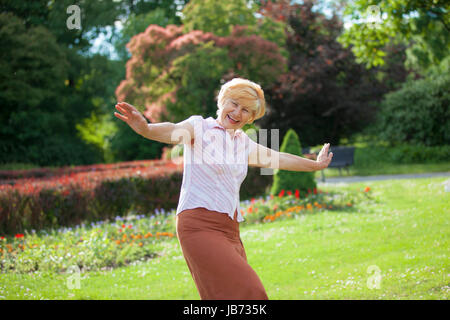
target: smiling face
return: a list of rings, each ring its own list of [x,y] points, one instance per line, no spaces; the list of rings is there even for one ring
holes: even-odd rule
[[[230,129],[235,130],[240,129],[252,119],[253,113],[250,108],[241,105],[236,101],[232,99],[227,99],[224,104],[222,109],[219,110],[217,121],[226,129]]]
[[[262,117],[265,112],[265,105],[264,92],[259,85],[249,80],[241,78],[235,78],[222,85],[217,98],[217,104],[218,108],[216,112],[217,116],[216,121],[227,130],[235,131],[240,129],[246,124],[251,124],[256,120]]]

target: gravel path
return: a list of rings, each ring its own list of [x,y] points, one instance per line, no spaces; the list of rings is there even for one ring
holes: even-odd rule
[[[325,178],[325,182],[322,182],[322,178],[320,175],[316,177],[316,181],[318,185],[325,186],[328,184],[332,184],[347,183],[367,181],[385,180],[402,179],[424,178],[435,177],[450,177],[450,172],[437,172],[433,173],[413,174],[382,175],[370,176],[335,177]]]

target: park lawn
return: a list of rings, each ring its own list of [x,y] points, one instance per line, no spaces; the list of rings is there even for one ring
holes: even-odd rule
[[[361,190],[369,186],[375,201],[360,203],[345,211],[328,211],[302,214],[289,220],[278,220],[260,225],[252,225],[241,228],[241,235],[250,264],[261,278],[270,299],[447,299],[450,288],[449,235],[449,220],[450,194],[444,191],[444,182],[448,178],[425,178],[419,179],[374,181],[337,186],[323,187],[324,192],[339,189]],[[108,271],[82,273],[80,283],[80,289],[68,289],[67,282],[69,276],[65,274],[0,274],[0,299],[195,299],[199,297],[176,238],[171,238],[159,244],[160,257],[133,265]],[[376,283],[377,275],[381,276],[378,289]]]

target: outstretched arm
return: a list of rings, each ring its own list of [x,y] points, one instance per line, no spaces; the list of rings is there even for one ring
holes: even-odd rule
[[[325,144],[315,161],[291,154],[282,152],[279,152],[258,144],[256,148],[249,154],[249,166],[277,169],[291,171],[315,171],[324,169],[328,166],[332,159],[333,153],[328,154],[330,144]]]
[[[142,114],[133,106],[125,102],[118,102],[115,107],[119,112],[114,113],[115,116],[126,123],[137,133],[145,138],[169,144],[190,143],[195,139],[193,126],[189,123],[185,121],[178,123],[165,122],[161,123],[148,123]]]

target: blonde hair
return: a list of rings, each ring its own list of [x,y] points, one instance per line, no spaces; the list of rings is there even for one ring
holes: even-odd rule
[[[246,79],[240,78],[235,78],[222,85],[218,97],[217,105],[218,105],[217,115],[219,115],[219,110],[222,109],[225,103],[228,99],[232,99],[239,103],[241,106],[249,108],[253,113],[252,120],[248,123],[251,123],[256,120],[264,116],[265,112],[265,102],[264,93],[260,86],[260,85]]]

